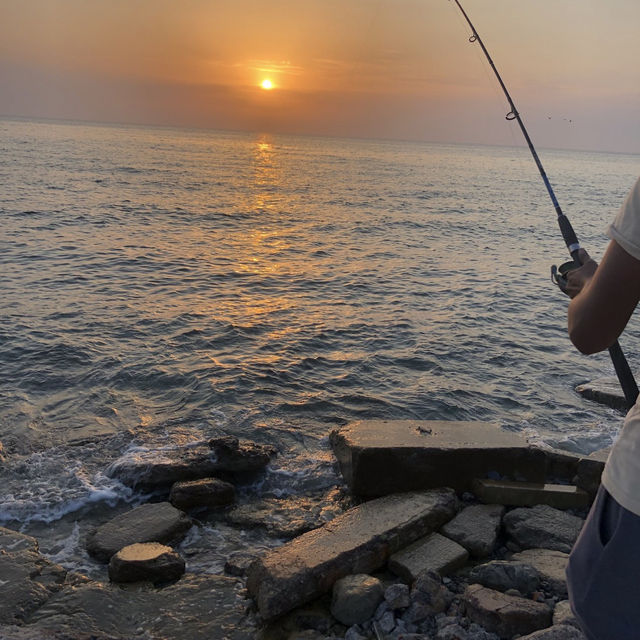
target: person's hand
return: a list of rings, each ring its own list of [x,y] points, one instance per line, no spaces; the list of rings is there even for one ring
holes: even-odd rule
[[[581,248],[578,255],[582,264],[579,268],[569,271],[566,275],[567,282],[564,291],[571,299],[577,296],[592,278],[597,268],[598,264],[588,255],[587,251]]]

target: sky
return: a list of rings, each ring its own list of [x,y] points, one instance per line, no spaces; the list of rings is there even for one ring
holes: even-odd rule
[[[301,134],[487,144],[521,144],[520,134],[503,119],[509,108],[478,46],[468,43],[470,31],[452,0],[0,0],[0,115]],[[497,65],[536,146],[640,153],[640,2],[636,0],[465,0],[461,1]],[[270,90],[260,87],[264,79],[272,83]]]

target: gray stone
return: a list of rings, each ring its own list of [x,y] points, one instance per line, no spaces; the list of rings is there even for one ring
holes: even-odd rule
[[[406,608],[410,605],[410,590],[408,585],[404,584],[392,584],[385,590],[384,597],[390,609],[395,610]]]
[[[395,617],[392,611],[387,611],[380,619],[378,625],[380,630],[385,634],[389,634],[395,628],[396,624]]]
[[[450,521],[442,527],[441,532],[446,536],[464,547],[473,556],[482,558],[490,555],[495,545],[503,514],[505,510],[504,506],[497,504],[489,504],[485,505],[472,505],[465,508]]]
[[[21,624],[33,612],[64,586],[67,573],[63,568],[47,560],[39,554],[37,541],[32,537],[4,528],[0,528],[0,624]]]
[[[129,487],[145,487],[168,486],[180,481],[208,478],[223,473],[248,473],[263,470],[277,451],[273,447],[239,440],[233,437],[223,437],[211,440],[208,445],[177,448],[169,451],[151,450],[128,455],[115,461],[107,469],[107,475],[118,479]]]
[[[229,575],[241,577],[246,576],[249,567],[256,558],[256,554],[246,552],[242,551],[238,551],[231,554],[225,563],[224,570]]]
[[[603,404],[624,413],[628,410],[628,406],[617,377],[613,376],[600,378],[577,386],[576,391],[583,397],[598,403]]]
[[[184,574],[185,568],[185,562],[172,548],[158,543],[140,543],[126,546],[111,557],[108,572],[111,581],[122,583],[144,581],[149,581],[155,583],[162,583],[176,580]]]
[[[503,522],[507,532],[521,548],[546,548],[566,552],[570,551],[578,536],[583,524],[583,519],[545,505],[539,505],[529,508],[518,508],[511,511],[504,516]]]
[[[499,636],[509,638],[517,634],[522,635],[550,626],[552,619],[552,611],[547,605],[520,597],[510,596],[477,584],[467,586],[464,595],[464,600],[467,617],[491,632],[497,633]]]
[[[546,483],[534,483],[484,479],[474,481],[474,490],[479,499],[485,502],[498,502],[503,505],[516,506],[524,506],[547,505],[559,509],[582,509],[588,507],[590,503],[590,497],[588,493],[576,486]]]
[[[530,549],[513,554],[511,559],[525,563],[536,569],[541,579],[556,596],[566,598],[567,594],[566,569],[568,562],[569,555],[563,552],[547,549]]]
[[[494,424],[482,422],[428,421],[400,421],[372,420],[353,423],[331,432],[331,442],[343,475],[353,494],[361,496],[378,496],[398,492],[447,486],[462,491],[470,488],[473,480],[493,472],[516,479],[542,482],[545,478],[545,453],[529,444],[523,436],[502,430]]]
[[[87,551],[99,561],[108,562],[112,556],[124,547],[135,543],[152,542],[166,543],[182,538],[193,524],[190,518],[167,502],[159,503],[145,504],[118,516],[91,532],[87,539]]]
[[[81,628],[85,633],[110,635],[121,638],[141,637],[143,631],[149,638],[187,638],[191,640],[254,640],[257,634],[255,626],[247,615],[241,582],[237,579],[210,575],[185,575],[183,579],[163,589],[131,586],[125,590],[117,586],[90,582],[74,587],[68,587],[53,596],[27,620],[31,628],[52,629],[72,634]]]
[[[574,615],[568,600],[564,600],[557,603],[554,609],[553,616],[553,625],[568,625],[580,628],[577,620]]]
[[[540,584],[540,578],[537,570],[530,565],[523,562],[493,561],[473,567],[469,575],[470,580],[492,589],[505,592],[513,588],[524,595],[529,595],[538,589]]]
[[[437,572],[429,570],[420,575],[413,584],[411,591],[411,606],[407,613],[406,619],[410,622],[426,619],[443,612],[448,608],[452,601],[454,596],[442,583],[442,578]],[[419,617],[415,614],[419,612],[425,615]]]
[[[468,552],[462,546],[450,539],[437,533],[433,533],[392,555],[389,561],[389,569],[408,583],[413,582],[419,574],[428,570],[432,570],[445,575],[464,565],[468,557]]]
[[[426,492],[416,492],[389,496],[366,502],[347,511],[322,527],[303,535],[257,559],[249,568],[247,587],[257,602],[260,612],[265,619],[272,618],[328,592],[337,579],[352,573],[367,573],[382,567],[394,552],[436,529],[453,516],[457,507],[457,498],[452,490],[435,490]]]
[[[372,618],[378,606],[383,599],[384,591],[382,584],[378,579],[366,574],[354,574],[340,579],[334,584],[331,608],[332,615],[341,623],[349,626],[363,623]]]
[[[181,510],[185,510],[202,507],[218,507],[229,506],[235,502],[235,489],[233,485],[216,478],[204,478],[198,480],[177,482],[173,484],[170,493],[169,500],[172,505]]]
[[[70,630],[64,631],[43,629],[33,626],[10,626],[0,625],[0,639],[3,640],[122,640],[121,636],[117,637],[100,633],[87,633],[81,630]]]
[[[585,635],[578,628],[568,625],[554,625],[546,629],[541,630],[525,636],[521,636],[519,640],[587,640]]]
[[[455,624],[447,625],[438,631],[435,637],[435,640],[469,640],[469,635],[467,631],[457,623]]]

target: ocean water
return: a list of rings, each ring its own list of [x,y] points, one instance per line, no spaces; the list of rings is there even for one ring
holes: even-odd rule
[[[145,498],[104,475],[107,465],[134,451],[172,448],[223,433],[275,445],[280,451],[261,486],[243,488],[245,501],[266,490],[275,495],[304,495],[338,483],[326,438],[333,427],[365,418],[489,420],[545,444],[585,453],[610,445],[621,427],[621,415],[577,396],[575,385],[613,372],[606,354],[584,357],[572,349],[565,330],[566,299],[550,284],[549,265],[566,260],[552,205],[526,149],[333,139],[136,127],[0,120],[0,269],[0,435],[5,459],[0,468],[0,523],[38,536],[44,551],[67,566],[99,571],[82,549],[87,527]],[[562,206],[588,250],[598,259],[606,246],[605,230],[640,171],[640,156],[538,150]],[[267,536],[218,523],[196,527],[186,546],[218,549],[204,570],[217,571],[226,552],[278,543]],[[640,329],[634,318],[620,341],[634,369],[639,357]]]

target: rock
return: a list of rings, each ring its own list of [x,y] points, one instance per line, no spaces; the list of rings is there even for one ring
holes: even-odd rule
[[[407,584],[392,584],[385,590],[384,595],[385,600],[391,610],[396,610],[405,608],[410,605],[410,590]]]
[[[553,625],[568,625],[580,628],[577,620],[574,615],[568,600],[564,600],[557,603],[554,609],[553,616]]]
[[[524,595],[530,595],[539,588],[540,578],[535,568],[523,562],[494,561],[473,567],[469,575],[470,580],[492,589],[504,592],[513,589]]]
[[[496,633],[502,637],[510,638],[516,634],[523,635],[550,626],[552,618],[552,611],[547,605],[527,599],[508,595],[482,586],[478,584],[474,584],[467,587],[464,594],[466,613],[469,618],[489,631]]]
[[[567,597],[566,569],[568,563],[569,555],[563,552],[547,549],[529,549],[512,555],[511,559],[525,563],[536,569],[541,579],[556,596],[563,598]]]
[[[435,571],[442,575],[448,574],[464,565],[468,557],[468,551],[452,540],[437,533],[433,533],[392,555],[388,563],[389,569],[408,583],[413,582],[419,574],[429,570]]]
[[[29,626],[8,626],[0,625],[0,639],[3,640],[123,640],[120,636],[116,638],[115,636],[98,633],[87,633],[81,630],[70,630],[66,631],[46,630],[40,628]]]
[[[111,557],[108,570],[110,581],[122,583],[144,581],[149,581],[156,584],[169,582],[179,579],[185,571],[185,562],[172,548],[158,543],[137,543],[123,548]]]
[[[117,586],[90,582],[74,587],[68,587],[53,596],[27,620],[31,628],[52,629],[73,634],[79,629],[88,634],[103,634],[121,638],[184,638],[190,640],[254,640],[258,632],[246,612],[247,604],[243,596],[242,583],[237,579],[211,575],[197,575],[187,574],[179,581],[163,589],[131,586],[125,590]]]
[[[521,636],[519,640],[587,640],[586,636],[578,628],[568,625],[554,625],[546,629],[541,630],[525,636]]]
[[[87,550],[92,556],[101,561],[108,562],[112,556],[124,547],[137,543],[150,542],[168,543],[173,540],[181,539],[192,525],[191,519],[184,513],[176,509],[167,502],[146,504],[118,516],[94,530],[87,538]]]
[[[349,626],[363,623],[372,618],[378,606],[383,599],[384,591],[382,584],[377,578],[364,574],[355,574],[340,579],[334,584],[331,608],[332,615],[340,622]]]
[[[457,499],[453,490],[440,490],[393,495],[364,503],[347,511],[322,527],[303,535],[257,559],[249,568],[247,586],[249,591],[256,600],[260,612],[265,619],[273,618],[329,591],[336,581],[348,574],[371,572],[384,565],[391,554],[439,527],[453,516],[457,507]]]
[[[503,505],[516,506],[523,506],[546,505],[559,509],[584,509],[590,505],[590,494],[576,486],[546,483],[533,483],[483,479],[474,481],[474,490],[479,499],[485,502],[497,502]]]
[[[249,442],[239,442],[237,438],[225,437],[211,440],[208,444],[164,450],[141,450],[130,452],[110,465],[106,470],[107,475],[118,479],[124,484],[131,487],[161,487],[168,486],[180,481],[208,478],[223,473],[245,473],[256,472],[265,468],[277,451],[272,447]]]
[[[504,516],[503,522],[507,532],[521,548],[543,548],[552,549],[569,553],[577,538],[583,525],[583,519],[545,505],[540,505],[530,508],[518,508],[511,511]]]
[[[578,463],[576,476],[574,480],[578,486],[588,492],[593,498],[596,494],[601,482],[601,478],[605,464],[608,458],[611,447],[594,452],[585,458],[581,458]]]
[[[342,473],[353,494],[360,496],[379,496],[397,492],[448,486],[460,491],[470,489],[472,481],[493,472],[512,478],[540,482],[545,481],[545,452],[529,444],[521,435],[502,430],[494,424],[482,422],[369,420],[352,423],[332,432],[330,439]]]
[[[227,482],[214,478],[205,478],[197,480],[177,482],[173,484],[170,492],[169,501],[175,508],[185,511],[189,509],[201,507],[219,507],[231,505],[235,502],[235,489],[233,485]]]
[[[467,631],[457,623],[455,624],[448,625],[438,631],[435,637],[435,640],[469,640],[469,635]]]
[[[613,376],[600,378],[577,386],[576,391],[583,397],[587,399],[610,407],[624,413],[628,410],[628,406],[617,377]]]
[[[231,554],[225,563],[224,569],[227,574],[240,577],[246,576],[249,567],[256,558],[256,554],[240,551]]]
[[[475,505],[466,507],[449,522],[442,527],[441,532],[447,537],[464,547],[472,556],[480,558],[488,556],[493,551],[505,509],[503,505],[495,504]]]
[[[0,528],[0,624],[22,624],[24,620],[63,587],[67,573],[63,568],[45,559],[38,551],[38,543],[34,538],[5,528]]]
[[[411,590],[411,606],[413,609],[413,616],[410,610],[408,617],[409,621],[416,621],[416,608],[430,617],[443,612],[448,608],[452,601],[453,595],[442,583],[441,575],[434,571],[428,570],[421,574],[414,583]]]

